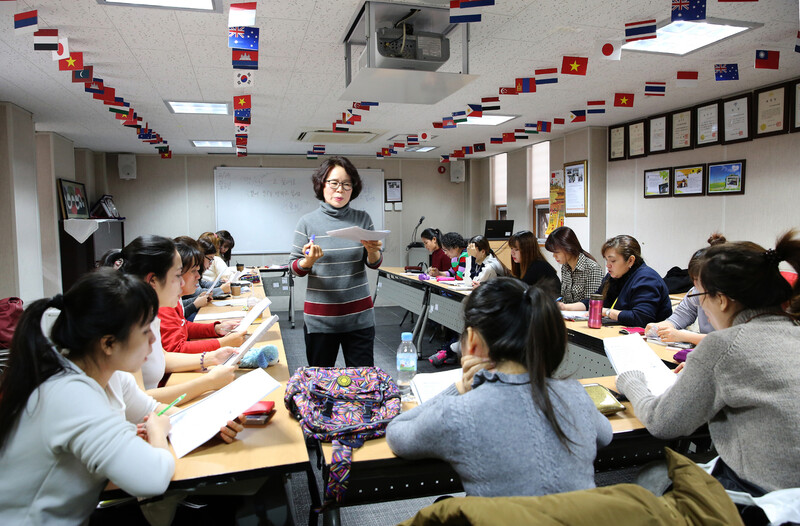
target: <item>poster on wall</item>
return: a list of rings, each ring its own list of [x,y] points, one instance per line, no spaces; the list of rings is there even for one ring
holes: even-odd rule
[[[564,164],[565,211],[565,217],[588,217],[587,205],[588,183],[587,160]]]
[[[676,197],[698,196],[705,194],[705,177],[704,179],[705,168],[704,164],[683,166],[673,168],[673,195]]]
[[[670,184],[671,168],[659,168],[644,171],[644,198],[665,197],[671,196],[671,188]]]
[[[556,170],[551,172],[550,181],[549,213],[548,224],[545,235],[549,235],[552,231],[559,227],[564,225],[565,209],[565,201],[564,174],[563,170]]]
[[[721,195],[744,194],[745,176],[745,160],[739,160],[730,162],[708,163],[708,195]]]

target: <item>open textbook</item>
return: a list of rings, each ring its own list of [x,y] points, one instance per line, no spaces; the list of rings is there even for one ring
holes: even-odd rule
[[[647,385],[651,392],[657,396],[665,392],[677,380],[677,375],[672,372],[657,355],[643,340],[637,333],[624,336],[607,338],[603,340],[605,351],[614,369],[618,375],[629,370],[639,370],[644,373]]]
[[[451,370],[433,373],[422,373],[415,375],[411,382],[411,388],[415,396],[420,404],[434,397],[452,385],[457,381],[461,380],[463,372],[461,368]]]
[[[204,443],[218,433],[221,427],[225,426],[228,421],[236,418],[253,405],[281,385],[262,369],[258,368],[239,377],[235,381],[188,407],[170,416],[171,429],[169,433],[169,438],[175,452],[176,457],[180,458]]]

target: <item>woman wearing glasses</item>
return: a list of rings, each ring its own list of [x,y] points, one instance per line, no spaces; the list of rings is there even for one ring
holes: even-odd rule
[[[312,182],[316,197],[322,202],[318,209],[302,217],[297,224],[291,254],[292,271],[299,277],[309,276],[304,307],[304,330],[308,362],[310,366],[333,367],[341,344],[346,366],[374,366],[373,350],[375,333],[374,311],[365,266],[376,270],[382,262],[381,242],[363,240],[359,243],[326,235],[327,231],[355,226],[374,231],[374,224],[367,212],[349,207],[350,202],[358,197],[362,189],[362,182],[357,170],[346,157],[333,156],[322,163],[312,176]]]

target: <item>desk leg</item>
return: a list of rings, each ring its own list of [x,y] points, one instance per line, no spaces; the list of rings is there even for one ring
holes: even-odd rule
[[[340,509],[336,506],[332,506],[323,512],[323,526],[341,526]]]
[[[417,348],[418,357],[420,357],[422,341],[428,316],[428,308],[430,292],[426,289],[423,297],[422,310],[419,316],[412,332],[414,341]]]
[[[376,279],[376,284],[375,291],[373,297],[373,306],[375,305],[377,297],[380,284],[380,272],[379,272]]]
[[[294,279],[293,274],[290,269],[288,273],[289,285],[289,312],[288,319],[291,324],[291,329],[295,329],[294,310],[294,296],[293,292],[294,288]]]

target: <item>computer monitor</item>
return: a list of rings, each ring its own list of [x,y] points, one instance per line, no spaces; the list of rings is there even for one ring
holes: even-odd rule
[[[484,237],[490,240],[505,240],[512,236],[514,220],[486,220]]]

